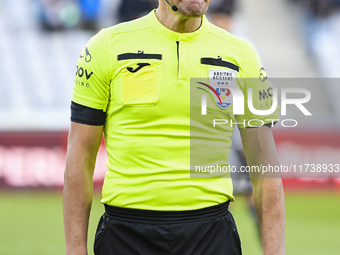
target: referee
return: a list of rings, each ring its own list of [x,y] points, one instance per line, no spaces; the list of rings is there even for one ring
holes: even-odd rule
[[[227,166],[233,127],[214,128],[206,121],[199,123],[191,123],[191,91],[196,88],[190,82],[190,78],[209,78],[216,73],[235,78],[255,78],[258,82],[243,81],[237,85],[244,91],[251,87],[255,91],[272,89],[268,79],[261,79],[264,70],[254,49],[249,43],[209,23],[205,16],[211,0],[159,0],[159,7],[142,18],[102,30],[89,41],[79,56],[71,104],[71,122],[66,163],[63,207],[66,247],[66,255],[87,254],[87,231],[93,191],[93,174],[97,153],[103,133],[108,153],[107,170],[102,191],[102,202],[106,209],[98,224],[94,247],[95,255],[136,254],[225,255],[242,254],[240,241],[234,220],[228,209],[229,203],[234,201],[231,178],[190,178],[191,157],[193,153],[192,140],[206,146],[208,153],[200,155],[201,160],[211,163],[216,159]],[[255,204],[261,228],[264,254],[285,254],[284,236],[285,214],[282,184],[280,178],[252,178]],[[250,129],[249,120],[256,119],[269,124],[267,119],[278,119],[278,110],[268,116],[256,116],[246,108],[244,115],[232,115],[231,101],[226,108],[210,99],[207,118],[228,118],[239,126],[245,151],[249,165],[279,165],[270,125]],[[272,105],[272,97],[261,98],[254,96],[254,106],[262,105],[264,110]],[[199,130],[200,137],[191,137],[191,128]],[[220,98],[231,96],[226,91],[219,89]]]

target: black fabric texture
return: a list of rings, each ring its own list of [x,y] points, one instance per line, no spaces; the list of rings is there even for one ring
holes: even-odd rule
[[[239,72],[239,67],[236,65],[230,62],[219,59],[211,58],[201,58],[201,64],[211,65],[213,66],[217,66],[226,67],[236,71]]]
[[[99,222],[95,239],[94,248],[95,255],[178,255],[238,255],[242,254],[240,241],[236,226],[233,217],[227,208],[221,209],[220,206],[211,210],[196,212],[198,210],[178,212],[161,212],[153,211],[150,215],[150,211],[133,209],[135,211],[127,210],[127,215],[123,215],[124,208],[116,213],[106,211],[101,218]],[[168,219],[164,218],[167,213],[172,217],[177,214],[179,218]]]
[[[122,60],[133,59],[153,59],[162,60],[162,55],[160,54],[147,54],[141,53],[143,54],[133,53],[125,53],[117,56],[117,59],[118,61]]]
[[[73,122],[90,125],[97,126],[101,126],[105,124],[106,114],[104,111],[92,108],[78,104],[72,101],[71,104],[71,121]]]

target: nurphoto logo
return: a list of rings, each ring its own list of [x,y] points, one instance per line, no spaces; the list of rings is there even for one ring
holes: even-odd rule
[[[229,106],[233,105],[233,115],[245,115],[245,98],[247,98],[247,107],[252,114],[259,116],[268,116],[274,113],[278,107],[279,91],[281,96],[280,98],[281,103],[280,107],[282,116],[287,116],[287,105],[294,105],[306,116],[310,116],[312,115],[304,105],[311,100],[311,95],[310,91],[304,88],[290,87],[280,89],[280,91],[276,88],[269,87],[265,89],[256,87],[254,90],[259,90],[254,92],[252,87],[249,87],[246,92],[245,90],[246,96],[236,84],[236,78],[234,82],[219,82],[208,85],[208,84],[201,82],[196,82],[202,86],[197,88],[206,92],[201,95],[201,115],[207,115],[207,94],[219,109],[226,110]],[[245,126],[255,127],[262,126],[266,123],[271,122],[273,126],[274,123],[279,121],[279,119],[266,119],[260,118],[264,120],[256,119],[247,120],[247,124],[245,120],[241,123],[234,123],[230,120],[219,119],[215,119],[213,125],[230,124],[231,126],[237,124],[242,124]],[[270,99],[270,103],[271,105],[269,109],[261,110],[254,108],[253,96],[258,96],[260,100],[265,99]],[[291,119],[285,119],[281,121],[282,126],[287,127],[294,127],[298,124],[297,120]],[[300,98],[289,98],[288,94],[293,94],[300,94]],[[289,122],[293,122],[293,125],[288,125]],[[251,125],[255,123],[258,125]]]

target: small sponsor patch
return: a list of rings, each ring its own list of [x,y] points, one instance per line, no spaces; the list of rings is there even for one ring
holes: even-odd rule
[[[209,84],[207,84],[200,82],[199,83],[201,86],[197,88],[204,91],[209,95],[211,99],[220,109],[224,110],[231,106],[233,102],[233,98],[230,89],[228,89],[228,86],[236,86],[236,76],[237,72],[232,70],[221,70],[209,69]]]
[[[220,87],[222,88],[227,86],[228,85],[232,85],[236,86],[236,76],[237,72],[233,70],[221,70],[209,69],[209,85],[216,87]]]

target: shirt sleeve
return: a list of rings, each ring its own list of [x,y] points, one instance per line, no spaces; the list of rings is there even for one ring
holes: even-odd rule
[[[109,102],[110,94],[110,89],[112,66],[112,59],[111,49],[107,32],[103,29],[89,40],[80,55],[77,64],[72,97],[72,101],[78,104],[103,111],[105,112]]]
[[[275,124],[279,118],[279,108],[277,104],[277,100],[273,100],[275,96],[273,86],[269,80],[265,70],[261,63],[257,53],[253,47],[249,44],[246,55],[241,77],[238,82],[244,96],[244,115],[235,115],[239,128],[259,127],[268,124]],[[251,88],[251,94],[249,91]]]

